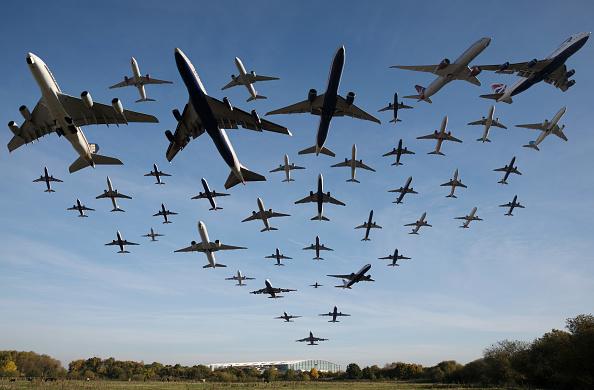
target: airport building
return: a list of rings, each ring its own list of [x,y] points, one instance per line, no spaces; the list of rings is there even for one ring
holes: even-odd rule
[[[292,369],[296,371],[309,371],[314,368],[321,372],[337,372],[342,371],[342,367],[338,364],[323,360],[316,360],[311,359],[307,360],[299,360],[277,361],[244,362],[240,363],[214,363],[208,365],[211,370],[233,367],[240,368],[255,368],[262,371],[268,368],[274,367],[282,372]]]

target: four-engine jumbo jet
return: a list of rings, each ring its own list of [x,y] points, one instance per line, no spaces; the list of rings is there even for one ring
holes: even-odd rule
[[[324,250],[327,251],[332,251],[334,250],[330,248],[325,246],[325,245],[320,243],[320,241],[319,236],[316,236],[315,241],[315,243],[307,247],[304,247],[303,250],[315,250],[315,257],[313,257],[313,260],[323,260],[323,259],[320,255],[320,251]]]
[[[121,234],[119,230],[116,233],[116,240],[112,240],[111,242],[104,244],[107,246],[111,246],[115,245],[119,246],[120,250],[116,253],[124,254],[126,253],[130,253],[129,251],[125,250],[125,246],[138,245],[140,245],[136,243],[127,241],[128,240],[123,239]]]
[[[291,216],[288,214],[286,214],[275,212],[272,209],[266,210],[264,206],[263,202],[261,198],[257,198],[258,211],[252,211],[253,214],[241,221],[244,222],[251,221],[261,219],[265,227],[260,231],[262,232],[276,230],[279,228],[271,227],[269,221],[270,218],[278,217],[282,217]]]
[[[521,205],[520,202],[517,201],[518,196],[516,195],[515,195],[512,201],[505,204],[499,205],[499,207],[504,207],[509,208],[508,212],[505,214],[503,215],[509,216],[513,216],[512,211],[513,213],[514,208],[525,208],[525,206]]]
[[[118,207],[116,198],[127,199],[132,199],[132,197],[118,192],[118,190],[114,190],[109,176],[107,176],[107,189],[101,194],[95,197],[97,199],[108,198],[111,200],[113,207],[112,212],[123,212],[126,211]]]
[[[182,113],[175,109],[173,114],[178,123],[174,134],[168,130],[164,133],[170,143],[166,153],[167,160],[171,161],[180,150],[187,146],[191,139],[196,138],[205,132],[210,136],[219,153],[231,170],[224,187],[228,189],[240,183],[244,184],[249,181],[264,181],[265,177],[249,170],[240,163],[224,129],[241,127],[260,132],[264,130],[290,135],[291,133],[284,127],[262,119],[258,115],[254,110],[249,113],[232,106],[228,99],[218,100],[207,95],[206,91],[193,65],[183,52],[178,47],[175,51],[175,59],[178,70],[189,94],[189,100]]]
[[[320,120],[316,137],[316,142],[314,146],[305,149],[299,152],[299,154],[307,154],[314,153],[318,155],[321,153],[332,157],[336,156],[333,152],[324,146],[328,135],[330,123],[333,117],[338,116],[349,116],[355,118],[372,121],[381,124],[379,120],[353,104],[355,97],[355,92],[349,92],[345,98],[337,94],[339,86],[345,59],[345,49],[343,45],[337,50],[332,63],[327,86],[326,92],[318,96],[316,89],[310,89],[306,100],[300,102],[289,106],[268,112],[266,115],[302,113],[309,113],[320,116]]]
[[[387,192],[397,192],[400,194],[396,200],[391,203],[401,204],[405,195],[409,193],[412,194],[417,194],[419,193],[414,190],[414,188],[410,186],[412,181],[412,176],[408,177],[408,178],[403,186],[397,189],[390,190]]]
[[[520,78],[514,85],[508,88],[505,84],[493,84],[492,87],[495,93],[480,96],[489,99],[493,99],[500,102],[512,103],[512,97],[526,90],[535,84],[544,81],[560,89],[564,92],[575,84],[575,80],[569,80],[575,73],[574,68],[568,71],[565,64],[566,60],[584,46],[590,35],[590,32],[583,32],[571,36],[562,43],[556,50],[543,60],[533,59],[527,62],[513,63],[506,62],[499,65],[479,65],[480,70],[494,71],[498,73],[512,74],[516,73]]]
[[[164,172],[160,171],[157,165],[153,163],[153,170],[143,176],[148,177],[152,176],[155,177],[157,181],[154,183],[157,185],[163,185],[166,183],[162,182],[161,177],[167,177],[171,176],[171,175]]]
[[[363,160],[357,160],[357,151],[356,144],[353,144],[352,149],[352,153],[350,161],[346,157],[343,162],[332,165],[331,167],[349,167],[351,172],[351,178],[345,181],[349,182],[360,183],[355,177],[356,175],[356,169],[359,168],[375,172],[375,170],[363,163]]]
[[[274,259],[276,260],[276,264],[274,265],[280,266],[284,266],[284,263],[283,265],[282,260],[291,259],[293,258],[286,256],[280,252],[279,248],[276,248],[274,253],[272,255],[266,256],[264,257],[267,259]]]
[[[411,154],[411,155],[416,153],[412,151],[411,151],[406,147],[403,148],[403,141],[401,138],[398,143],[398,147],[397,148],[393,148],[393,150],[382,155],[384,157],[395,155],[397,160],[393,163],[390,165],[396,166],[403,165],[400,161],[402,155]]]
[[[360,269],[360,270],[355,273],[338,275],[326,275],[328,276],[342,279],[343,283],[342,285],[334,286],[338,288],[351,289],[353,285],[359,282],[363,281],[367,281],[374,282],[370,275],[364,275],[371,269],[371,264],[367,264]]]
[[[334,306],[333,310],[332,311],[327,313],[319,314],[319,316],[328,316],[333,318],[327,322],[331,322],[334,323],[341,322],[337,320],[337,317],[348,316],[350,316],[350,314],[343,313],[338,311],[337,306]]]
[[[388,111],[392,111],[393,117],[394,118],[390,120],[390,124],[391,123],[397,124],[395,123],[400,122],[402,121],[398,118],[398,110],[401,109],[411,109],[414,107],[406,105],[402,102],[398,102],[398,94],[394,92],[394,98],[393,102],[389,102],[387,106],[377,111],[379,112]]]
[[[504,184],[508,184],[507,180],[510,174],[513,173],[518,175],[522,175],[522,174],[517,168],[517,166],[514,166],[516,159],[515,155],[511,160],[509,164],[501,168],[494,169],[494,171],[499,172],[505,172],[503,178],[497,183]]]
[[[247,285],[242,282],[245,280],[253,280],[256,278],[248,277],[244,276],[241,271],[242,270],[238,270],[236,275],[235,275],[231,277],[225,278],[225,280],[233,280],[239,282],[235,285],[238,286],[244,286]]]
[[[265,282],[265,288],[264,288],[250,292],[250,294],[268,294],[269,296],[268,298],[276,299],[281,298],[284,296],[278,294],[284,293],[298,291],[294,289],[279,288],[273,287],[269,279],[266,279]]]
[[[459,178],[459,173],[457,168],[454,173],[453,178],[449,180],[449,181],[440,185],[441,186],[450,186],[451,188],[450,193],[445,197],[452,198],[457,198],[456,194],[455,196],[455,191],[457,187],[466,188],[468,187],[464,184],[462,182]]]
[[[208,199],[211,206],[209,210],[214,211],[223,209],[222,207],[218,207],[214,198],[221,196],[230,196],[226,193],[218,193],[215,191],[211,191],[209,187],[208,182],[202,177],[201,182],[203,186],[204,192],[200,192],[197,196],[192,197],[191,199]]]
[[[278,77],[266,76],[258,75],[253,71],[248,73],[245,68],[241,60],[237,57],[235,57],[235,64],[238,70],[239,76],[231,75],[232,80],[226,85],[221,89],[224,90],[236,86],[240,85],[244,85],[248,91],[251,96],[247,100],[247,102],[258,99],[266,99],[267,97],[258,94],[253,85],[256,82],[261,81],[278,80]]]
[[[421,227],[433,227],[425,220],[426,216],[426,212],[423,212],[423,213],[419,219],[413,223],[406,224],[403,226],[414,226],[413,230],[408,234],[413,234],[417,235],[420,233],[418,233]]]
[[[150,77],[150,75],[143,76],[140,72],[138,64],[135,58],[131,57],[130,63],[131,61],[132,76],[125,76],[123,81],[109,87],[111,89],[132,86],[136,87],[138,90],[140,95],[140,99],[136,100],[136,103],[143,102],[154,101],[156,100],[147,97],[146,92],[144,86],[151,84],[172,84],[172,81],[161,80]]]
[[[69,166],[69,172],[72,173],[88,166],[103,165],[119,165],[123,163],[118,159],[97,154],[100,146],[88,142],[80,126],[99,124],[127,124],[131,122],[147,122],[158,123],[157,117],[132,111],[124,110],[119,99],[113,99],[111,106],[94,102],[87,91],[82,92],[81,98],[63,94],[53,75],[45,63],[38,57],[32,53],[28,53],[26,60],[30,70],[41,91],[42,95],[32,112],[24,105],[18,109],[25,120],[20,127],[13,121],[9,122],[8,126],[14,135],[8,144],[8,150],[11,152],[25,144],[30,143],[54,131],[59,136],[64,136],[71,144],[80,157]]]
[[[326,341],[329,340],[325,338],[321,338],[313,336],[313,334],[310,330],[308,337],[296,340],[296,342],[307,342],[309,346],[310,345],[319,345],[316,343],[322,341]]]
[[[318,183],[317,192],[310,191],[310,194],[304,198],[295,202],[295,204],[310,203],[317,203],[317,215],[311,218],[311,220],[328,221],[330,220],[323,215],[323,203],[329,203],[337,205],[345,206],[344,203],[336,199],[331,196],[330,192],[324,193],[323,186],[323,178],[322,174],[319,174],[318,179]]]
[[[563,132],[565,125],[559,126],[558,123],[561,118],[566,112],[566,107],[562,107],[555,115],[551,121],[549,121],[546,119],[541,123],[526,124],[514,125],[517,127],[537,130],[542,131],[535,141],[530,141],[527,145],[523,145],[524,147],[531,148],[535,150],[540,150],[538,146],[548,135],[553,134],[567,142],[569,140]]]
[[[248,249],[244,247],[234,246],[224,244],[217,240],[213,242],[210,241],[207,229],[205,225],[202,221],[198,221],[198,230],[201,240],[200,242],[192,241],[190,246],[185,248],[179,249],[174,251],[175,253],[180,252],[200,252],[205,253],[209,264],[204,265],[203,268],[227,267],[223,264],[217,263],[215,257],[214,252],[221,250],[229,250]]]
[[[71,207],[70,207],[65,210],[72,211],[78,211],[79,215],[77,216],[82,217],[88,217],[85,213],[85,211],[95,211],[95,209],[89,208],[82,204],[80,200],[77,198],[76,200],[76,204]]]
[[[438,65],[405,66],[396,65],[390,67],[401,69],[432,73],[438,76],[426,89],[419,85],[415,85],[418,95],[406,96],[404,98],[416,99],[431,103],[430,97],[436,93],[444,86],[452,80],[463,80],[475,85],[480,86],[480,81],[475,77],[481,72],[482,67],[475,66],[469,67],[469,63],[483,51],[491,43],[491,38],[486,37],[480,39],[469,47],[465,52],[452,63],[448,58],[444,58]]]
[[[484,220],[482,219],[476,215],[477,207],[473,207],[469,215],[458,217],[456,217],[453,219],[464,220],[463,224],[458,227],[462,228],[469,228],[469,226],[472,221],[480,221]]]
[[[177,215],[178,213],[171,211],[165,208],[164,204],[162,202],[160,210],[156,213],[152,215],[155,217],[158,216],[162,216],[164,219],[163,224],[168,224],[173,222],[169,220],[168,216],[171,215]]]
[[[146,237],[150,239],[149,240],[153,242],[158,241],[156,238],[157,237],[161,237],[165,235],[161,234],[160,234],[154,231],[154,230],[151,226],[150,231],[150,232],[142,236],[142,237]]]
[[[432,154],[444,156],[445,154],[441,152],[441,146],[444,141],[451,141],[459,143],[463,141],[453,136],[452,135],[451,131],[446,131],[448,121],[448,117],[446,115],[441,124],[439,132],[436,130],[431,134],[423,136],[417,137],[417,139],[425,139],[436,140],[436,146],[434,151],[427,153]]]
[[[275,317],[275,319],[281,319],[285,321],[286,322],[295,322],[291,319],[301,318],[301,316],[290,315],[285,312],[283,312],[283,315],[278,317]]]
[[[285,179],[281,181],[284,182],[290,182],[295,180],[291,178],[290,171],[293,170],[298,170],[305,169],[304,167],[298,166],[297,166],[293,163],[289,163],[289,158],[287,154],[285,154],[284,159],[284,165],[279,165],[279,167],[269,171],[270,173],[279,172],[284,172],[285,174]]]
[[[365,229],[365,233],[364,237],[361,241],[370,241],[369,234],[370,236],[370,231],[372,228],[381,229],[383,228],[375,223],[377,222],[372,221],[373,217],[373,210],[371,210],[367,221],[360,225],[355,227],[355,229],[360,229],[364,228]]]
[[[46,188],[48,188],[43,192],[51,193],[56,191],[51,188],[51,182],[64,182],[58,178],[54,178],[53,175],[49,175],[49,173],[47,167],[44,167],[44,174],[42,175],[37,179],[33,180],[33,182],[43,182],[46,184]]]
[[[395,249],[393,254],[383,257],[377,258],[380,259],[387,260],[391,260],[393,261],[387,265],[393,267],[398,266],[400,265],[396,262],[399,260],[410,259],[412,258],[405,256],[399,254],[399,250]]]
[[[486,142],[492,142],[488,139],[489,131],[492,126],[498,127],[504,129],[508,128],[500,122],[499,123],[499,118],[494,118],[495,105],[494,107],[492,104],[486,117],[483,116],[481,120],[474,121],[467,124],[468,125],[480,125],[484,126],[484,129],[482,137],[477,139],[477,141]]]

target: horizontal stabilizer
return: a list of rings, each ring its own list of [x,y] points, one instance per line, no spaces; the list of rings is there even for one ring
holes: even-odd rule
[[[499,184],[506,184],[507,185],[508,184],[507,181],[503,180],[498,181]]]
[[[453,194],[449,194],[451,195],[447,195],[446,197],[451,198],[457,198],[457,196]]]
[[[362,239],[360,240],[362,241],[370,241],[371,239],[366,237]]]
[[[389,121],[391,123],[402,122],[402,120],[398,119],[395,120],[393,119]]]
[[[349,179],[345,181],[350,182],[360,183],[361,182],[356,179]]]
[[[313,217],[310,220],[329,221],[329,218],[326,217],[322,215],[317,215]]]
[[[502,101],[506,103],[510,104],[513,102],[511,97],[507,99],[503,100],[499,100],[503,95],[503,93],[496,93],[492,94],[488,94],[480,95],[481,98],[490,99],[498,101]]]
[[[124,212],[126,211],[118,207],[115,208],[110,211],[113,212]]]
[[[523,147],[530,148],[538,151],[540,150],[536,144],[532,141],[525,145],[523,145]]]
[[[313,146],[300,151],[297,153],[301,155],[306,154],[311,154],[315,153],[317,156],[319,153],[324,154],[333,157],[335,157],[335,153],[330,150],[327,148],[322,146],[318,152],[318,148],[315,145]]]
[[[203,266],[203,268],[214,268],[221,267],[225,267],[227,266],[223,264],[215,263],[214,266],[209,263],[209,264]]]
[[[400,162],[399,162],[395,162],[390,165],[395,166],[399,166],[404,164]]]
[[[211,211],[222,210],[223,208],[218,206],[216,207],[208,209]]]
[[[482,137],[480,138],[479,138],[475,141],[482,141],[483,143],[486,142],[491,142],[491,140],[487,138],[483,139]]]
[[[51,193],[56,191],[52,189],[46,189],[44,192]]]
[[[245,101],[249,102],[257,99],[267,99],[267,97],[266,96],[258,95],[254,96],[256,97],[251,96]]]
[[[273,231],[278,230],[278,228],[272,227],[266,227],[260,230],[262,232],[269,231]]]
[[[291,178],[289,179],[283,179],[282,182],[291,182],[295,181],[295,180]]]
[[[97,154],[92,154],[91,159],[92,163],[84,158],[82,156],[78,158],[71,164],[69,168],[69,172],[72,173],[76,172],[93,164],[98,165],[124,165],[119,159],[111,157],[101,155]]]
[[[434,151],[427,153],[430,154],[437,155],[444,156],[446,155],[440,151]]]
[[[117,253],[123,254],[130,253],[130,252],[126,250],[122,250],[117,252]]]
[[[255,181],[266,181],[265,177],[255,172],[248,170],[245,166],[240,166],[241,174],[243,178],[244,182]],[[230,172],[230,173],[225,184],[225,188],[228,189],[240,183],[240,179],[236,176],[234,172]]]
[[[156,101],[155,99],[147,98],[142,98],[140,99],[139,99],[135,101],[136,103],[143,102],[152,102]]]

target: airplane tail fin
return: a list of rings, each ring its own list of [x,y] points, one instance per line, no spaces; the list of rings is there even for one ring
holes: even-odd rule
[[[208,209],[211,211],[222,210],[223,208],[218,206],[216,207]]]
[[[426,154],[430,154],[444,156],[446,155],[440,151],[433,151]]]
[[[143,102],[152,102],[156,101],[155,99],[147,98],[142,98],[140,99],[139,99],[135,101],[136,103]]]
[[[349,179],[345,181],[349,182],[360,183],[360,181],[356,179]]]
[[[240,165],[241,174],[243,178],[244,182],[255,181],[265,181],[266,179],[265,177],[255,172],[248,170],[245,166]],[[242,182],[237,176],[236,176],[234,172],[230,172],[230,173],[225,183],[225,188],[228,189]]]
[[[524,147],[533,149],[538,151],[540,150],[534,141],[531,141],[527,144],[522,146]]]
[[[309,220],[327,221],[330,221],[329,218],[326,217],[322,215],[317,215],[313,217]]]
[[[258,93],[255,97],[251,96],[245,101],[249,102],[257,99],[267,99],[267,97],[266,96],[258,95]]]
[[[507,85],[500,83],[493,83],[495,84],[491,84],[491,89],[492,89],[494,93],[490,94],[480,95],[481,98],[492,99],[492,100],[501,101],[510,104],[512,103],[512,99],[513,98],[509,97],[503,100],[499,100],[504,94],[505,90],[507,89]]]
[[[309,154],[316,153],[316,155],[320,153],[323,154],[327,155],[331,157],[335,157],[335,153],[323,146],[318,149],[315,145],[313,146],[300,151],[297,153],[301,155],[305,154]]]
[[[262,232],[269,231],[273,231],[278,230],[278,228],[272,227],[266,227],[260,230]]]
[[[424,101],[428,103],[432,103],[431,99],[429,97],[425,97],[424,95],[426,88],[422,86],[418,85],[415,85],[415,88],[418,94],[414,95],[404,96],[404,98],[415,99],[419,101]]]
[[[70,165],[69,170],[70,173],[73,173],[84,168],[89,166],[100,165],[123,165],[122,161],[116,158],[97,154],[91,154],[91,161],[89,161],[82,157],[82,156],[78,158]]]
[[[283,179],[282,182],[291,182],[295,181],[294,179],[290,178],[287,180],[288,179]]]
[[[113,212],[124,212],[126,211],[118,207],[115,207],[115,208],[110,211]]]

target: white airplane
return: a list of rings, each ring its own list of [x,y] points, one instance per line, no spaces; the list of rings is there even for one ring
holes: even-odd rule
[[[452,63],[448,58],[444,58],[439,64],[435,65],[407,66],[390,66],[394,68],[432,73],[438,76],[426,89],[419,85],[415,85],[418,95],[406,96],[404,98],[416,99],[431,103],[430,97],[436,93],[444,86],[452,80],[463,80],[475,85],[480,86],[480,81],[475,77],[481,72],[482,68],[477,66],[469,67],[469,63],[483,51],[491,43],[491,38],[486,37],[480,39],[472,45]]]
[[[153,99],[147,98],[146,92],[144,86],[150,84],[172,84],[172,82],[170,81],[161,80],[150,77],[150,75],[143,76],[140,72],[138,64],[135,58],[131,56],[131,63],[132,73],[133,73],[131,77],[125,76],[123,81],[114,85],[109,87],[111,89],[132,86],[136,87],[138,90],[140,95],[140,99],[135,101],[137,102],[135,103],[151,101],[156,101]]]
[[[235,64],[238,70],[239,75],[231,75],[231,81],[221,89],[224,90],[236,86],[240,85],[244,85],[248,91],[251,96],[247,100],[247,102],[258,99],[267,99],[267,97],[258,94],[253,85],[256,82],[261,81],[278,80],[278,77],[266,76],[258,75],[253,71],[248,73],[245,68],[241,60],[237,57],[235,57]]]
[[[323,215],[323,203],[329,203],[337,205],[345,206],[344,203],[336,199],[331,196],[330,192],[324,193],[323,186],[323,175],[319,173],[318,180],[317,192],[310,191],[310,194],[304,198],[294,202],[295,204],[310,203],[317,203],[317,215],[311,218],[311,220],[328,221],[330,220],[327,217]]]
[[[120,165],[123,163],[118,159],[97,154],[100,146],[88,142],[80,126],[99,124],[127,124],[131,122],[145,122],[158,123],[157,117],[123,109],[120,99],[112,99],[111,106],[99,103],[93,102],[90,93],[83,91],[80,98],[63,94],[53,75],[45,63],[38,57],[32,53],[28,53],[26,60],[30,70],[41,91],[42,96],[31,113],[25,104],[18,109],[25,120],[20,127],[13,121],[9,122],[8,126],[14,135],[7,146],[10,152],[22,146],[54,132],[59,136],[64,136],[71,144],[80,157],[70,165],[69,170],[72,173],[89,166],[102,165]]]
[[[399,260],[410,259],[412,258],[399,254],[399,253],[398,249],[395,249],[393,254],[383,257],[377,258],[380,259],[387,260],[391,260],[393,261],[387,265],[393,267],[398,266],[400,265],[396,262]]]
[[[154,230],[151,226],[150,231],[150,232],[142,236],[149,238],[151,242],[159,241],[155,238],[157,237],[161,237],[165,235],[161,234],[160,234],[154,231]]]
[[[474,121],[467,124],[468,125],[480,125],[484,126],[484,131],[482,137],[477,139],[477,141],[488,142],[492,142],[488,138],[490,128],[493,126],[498,127],[504,129],[508,128],[500,122],[499,123],[499,118],[494,118],[495,105],[494,107],[492,104],[486,117],[483,116],[481,120]]]
[[[228,278],[225,278],[225,280],[234,280],[238,282],[236,285],[237,286],[244,286],[247,285],[242,282],[245,280],[253,280],[256,278],[248,277],[244,276],[241,271],[242,270],[238,270],[236,275],[233,276]]]
[[[351,178],[345,181],[349,182],[360,183],[355,177],[356,175],[356,169],[359,168],[375,172],[375,170],[367,165],[363,163],[363,160],[357,160],[357,149],[356,144],[353,144],[352,149],[352,154],[350,160],[345,158],[343,162],[332,165],[331,167],[349,167],[351,172]]]
[[[47,167],[44,167],[44,173],[37,179],[33,180],[34,184],[36,182],[44,182],[46,185],[46,190],[43,191],[49,193],[55,192],[56,191],[51,188],[51,182],[64,182],[58,178],[54,178],[52,174],[51,176],[48,171]]]
[[[480,221],[484,220],[482,219],[476,215],[477,207],[473,207],[469,215],[458,217],[453,218],[455,219],[464,220],[463,224],[458,227],[463,228],[469,228],[470,223],[473,221]]]
[[[440,185],[441,186],[450,186],[451,188],[450,193],[445,197],[452,198],[457,198],[456,194],[455,196],[455,191],[457,187],[466,188],[468,187],[464,184],[462,182],[459,178],[459,173],[457,168],[454,173],[453,178],[449,180],[449,181]]]
[[[444,141],[451,141],[461,143],[463,141],[453,136],[452,135],[451,131],[446,131],[448,121],[448,117],[445,116],[441,124],[440,131],[435,130],[434,133],[428,135],[417,137],[417,139],[427,139],[436,140],[436,146],[434,151],[427,153],[432,154],[444,156],[445,154],[441,152],[441,146]]]
[[[244,222],[251,221],[261,219],[265,227],[260,231],[262,232],[275,230],[279,229],[270,226],[269,219],[275,217],[282,217],[291,216],[288,214],[278,213],[273,211],[272,209],[266,210],[265,209],[263,202],[261,198],[257,198],[258,211],[252,211],[252,215],[241,221]]]
[[[269,279],[266,279],[265,282],[265,288],[264,288],[250,292],[250,294],[268,294],[269,296],[268,298],[276,299],[284,297],[279,293],[293,292],[298,290],[293,289],[277,288],[273,287]]]
[[[104,192],[96,197],[96,199],[108,198],[111,200],[113,207],[112,212],[118,211],[119,212],[124,212],[124,210],[120,208],[117,203],[117,198],[126,199],[132,199],[130,196],[120,193],[116,190],[113,189],[112,183],[108,175],[107,178],[107,190],[104,190]]]
[[[529,148],[536,150],[540,150],[538,146],[548,135],[553,134],[565,141],[569,141],[563,131],[566,125],[559,126],[558,123],[561,118],[566,112],[566,107],[562,107],[555,115],[551,121],[549,121],[546,119],[541,123],[514,125],[517,127],[537,130],[541,131],[540,135],[534,140],[523,146]]]
[[[308,337],[296,340],[296,342],[306,342],[308,346],[309,345],[318,345],[317,343],[321,341],[327,341],[328,339],[323,338],[315,337],[311,331],[310,331]]]
[[[293,163],[289,163],[289,158],[287,154],[285,154],[284,159],[284,165],[279,165],[279,167],[269,171],[270,173],[279,172],[284,172],[285,174],[285,179],[281,181],[284,182],[290,182],[295,180],[291,178],[290,171],[293,170],[298,170],[305,169],[304,167],[298,166],[297,166]]]
[[[569,80],[575,73],[574,68],[568,71],[565,63],[569,57],[582,48],[590,36],[590,32],[583,32],[571,36],[567,39],[553,52],[549,56],[542,60],[533,59],[527,62],[515,63],[506,62],[499,65],[482,65],[478,66],[481,70],[494,71],[497,73],[512,74],[516,73],[520,78],[514,85],[508,88],[508,86],[500,83],[492,84],[493,94],[481,95],[482,98],[493,99],[499,102],[512,103],[512,97],[526,90],[535,84],[544,81],[560,89],[564,92],[575,84],[575,80]]]
[[[163,224],[168,224],[173,222],[168,219],[169,215],[177,215],[178,213],[171,211],[165,208],[164,204],[162,202],[160,210],[156,213],[152,215],[155,217],[158,216],[162,216],[164,219]]]
[[[205,225],[202,221],[198,221],[198,230],[201,240],[200,242],[192,241],[190,246],[173,251],[176,253],[181,252],[200,252],[205,253],[209,264],[204,265],[203,268],[227,267],[223,264],[217,263],[215,257],[214,252],[222,250],[227,250],[248,249],[244,247],[234,246],[223,244],[218,240],[212,242],[210,241],[207,229]]]
[[[171,175],[164,172],[160,171],[157,165],[153,163],[153,170],[143,176],[147,177],[152,176],[157,180],[154,184],[161,185],[165,184],[166,183],[162,182],[161,177],[167,177],[171,176]]]
[[[79,213],[79,217],[88,217],[85,213],[85,211],[95,211],[94,209],[86,207],[86,206],[82,204],[80,200],[77,197],[76,202],[76,204],[71,207],[70,207],[65,210],[72,211],[78,211]]]
[[[414,226],[413,230],[408,234],[413,234],[417,235],[420,233],[418,233],[421,227],[433,227],[425,220],[426,216],[426,212],[424,212],[421,216],[419,220],[418,220],[413,223],[406,224],[403,226]]]
[[[120,249],[117,253],[123,254],[127,253],[131,253],[129,251],[125,250],[125,246],[135,245],[139,245],[139,244],[127,241],[128,240],[123,239],[121,234],[119,230],[116,233],[116,240],[112,240],[111,242],[104,244],[107,246],[111,246],[118,245]]]

